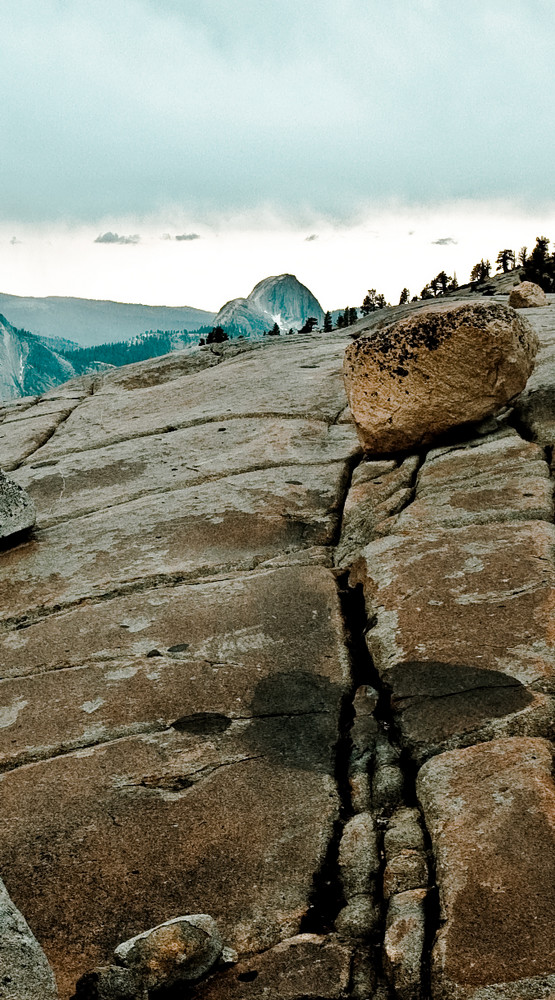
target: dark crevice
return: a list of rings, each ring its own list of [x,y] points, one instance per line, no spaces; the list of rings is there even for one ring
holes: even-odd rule
[[[349,786],[349,769],[351,745],[350,734],[353,718],[353,689],[351,688],[341,699],[338,727],[338,739],[335,747],[334,776],[339,799],[339,817],[334,823],[327,849],[320,868],[315,874],[307,910],[301,921],[299,933],[325,934],[332,933],[337,916],[346,903],[343,893],[338,867],[339,847],[344,826],[351,813]]]
[[[378,699],[374,714],[379,727],[379,740],[391,747],[392,759],[398,756],[398,765],[403,776],[402,804],[419,810],[416,792],[417,765],[406,750],[401,750],[401,741],[392,704],[391,691],[383,682],[370,654],[365,636],[377,623],[376,616],[369,616],[366,608],[363,585],[349,586],[349,572],[345,573],[337,578],[346,632],[346,642],[351,658],[354,692],[360,685],[371,685],[378,693]],[[373,809],[377,829],[381,863],[376,882],[376,901],[380,914],[380,921],[375,935],[370,937],[367,947],[374,958],[374,965],[379,983],[391,998],[396,995],[394,989],[388,984],[384,963],[384,941],[386,917],[388,904],[384,898],[382,889],[385,866],[384,836],[393,807],[386,806],[379,809]],[[430,996],[430,955],[439,921],[439,905],[437,891],[433,887],[428,894],[425,907],[426,925],[426,938],[422,961],[422,997]],[[421,451],[417,466],[409,484],[410,493],[403,509],[408,508],[415,498],[419,471],[427,454]],[[435,875],[431,844],[423,821],[426,852],[430,875],[430,884],[434,885]]]

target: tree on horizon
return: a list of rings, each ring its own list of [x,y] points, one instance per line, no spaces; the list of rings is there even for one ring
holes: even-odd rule
[[[215,326],[208,334],[206,340],[206,344],[221,343],[229,340],[229,337],[226,331],[220,326]]]
[[[496,271],[506,273],[516,266],[515,251],[508,249],[499,250],[496,260],[497,268],[496,266]]]
[[[549,238],[539,235],[536,239],[536,244],[525,264],[523,270],[523,279],[527,281],[531,281],[537,284],[546,292],[552,292],[555,288],[555,255],[550,256],[549,251]]]
[[[328,310],[325,314],[323,328],[324,332],[331,332],[333,328],[331,313]]]
[[[490,276],[491,268],[491,264],[489,260],[485,260],[482,258],[478,263],[474,265],[471,271],[470,278],[470,283],[481,283],[487,280]]]
[[[400,295],[399,301],[399,305],[403,305],[409,302],[410,292],[408,288],[404,287]]]

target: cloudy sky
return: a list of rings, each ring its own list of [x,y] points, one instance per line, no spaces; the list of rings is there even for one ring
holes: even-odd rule
[[[3,0],[0,4],[0,193],[0,290],[20,294],[63,294],[217,308],[229,297],[244,294],[266,274],[292,271],[316,293],[326,308],[358,303],[370,285],[395,300],[405,283],[414,293],[442,267],[463,282],[476,259],[495,256],[499,248],[532,245],[537,234],[555,235],[555,133],[552,127],[555,52],[555,5],[552,0],[397,0],[389,5],[370,0],[113,0]]]

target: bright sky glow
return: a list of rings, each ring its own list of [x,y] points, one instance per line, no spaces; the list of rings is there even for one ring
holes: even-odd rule
[[[389,6],[374,0],[233,0],[94,0],[1,0],[1,42],[0,290],[17,294],[58,294],[216,308],[229,298],[243,294],[268,273],[294,272],[329,308],[358,303],[370,285],[395,302],[404,283],[415,293],[441,268],[465,281],[475,260],[506,247],[532,246],[536,235],[555,236],[554,131],[551,126],[554,85],[555,6],[551,0],[505,0],[497,5],[476,0],[401,0]]]

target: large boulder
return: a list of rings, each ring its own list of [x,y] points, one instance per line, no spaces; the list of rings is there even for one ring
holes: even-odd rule
[[[545,293],[541,287],[534,282],[524,281],[512,289],[509,296],[509,306],[515,308],[527,308],[547,306],[548,302]]]
[[[511,309],[499,304],[481,304],[438,305],[418,312],[355,341],[346,349],[344,371],[347,394],[361,443],[368,453],[384,454],[402,451],[430,442],[439,435],[459,425],[480,420],[495,413],[522,391],[531,373],[538,346],[537,336],[528,323]]]

